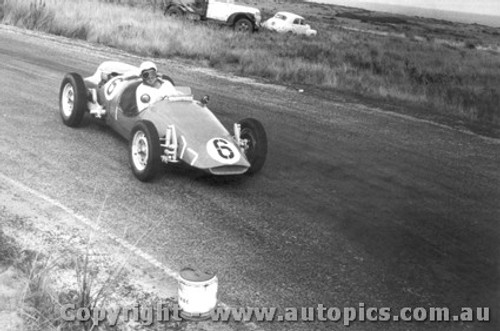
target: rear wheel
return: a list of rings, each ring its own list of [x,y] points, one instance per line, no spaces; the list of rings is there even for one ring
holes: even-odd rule
[[[234,30],[240,32],[249,32],[253,31],[253,25],[251,21],[249,19],[245,18],[241,18],[237,20],[234,25]]]
[[[184,12],[179,8],[174,6],[166,9],[165,14],[166,15],[173,17],[179,18],[184,16]]]
[[[267,150],[268,146],[266,133],[262,125],[258,120],[252,118],[248,118],[240,121],[239,123],[241,128],[240,137],[244,144],[244,154],[251,165],[247,173],[251,174],[259,172],[264,165],[267,155]]]
[[[155,126],[151,122],[141,121],[133,128],[130,141],[129,152],[129,161],[134,175],[140,180],[145,182],[151,180],[157,175],[161,167],[161,152],[159,136]]]
[[[87,89],[81,76],[76,73],[67,73],[61,84],[59,96],[60,115],[64,124],[70,127],[77,127],[81,125],[84,115],[87,110]]]

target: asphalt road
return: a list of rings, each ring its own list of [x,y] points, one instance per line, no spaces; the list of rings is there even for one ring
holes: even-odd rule
[[[392,329],[497,329],[500,295],[499,241],[500,237],[500,142],[429,123],[392,115],[335,97],[321,98],[286,88],[224,78],[194,67],[166,60],[158,61],[160,70],[170,75],[180,85],[191,86],[198,98],[207,93],[211,98],[210,107],[226,126],[244,117],[257,117],[264,125],[269,135],[269,156],[263,171],[253,177],[216,178],[179,166],[166,166],[161,176],[152,183],[141,183],[131,174],[127,159],[127,142],[101,125],[91,122],[77,130],[62,125],[58,111],[58,89],[64,74],[72,70],[89,76],[103,60],[118,60],[138,65],[142,59],[119,52],[93,47],[87,44],[0,27],[0,142],[0,172],[57,200],[87,217],[107,226],[114,233],[134,243],[147,232],[146,238],[137,245],[177,271],[188,265],[216,271],[219,278],[219,299],[232,306],[271,307],[359,306],[362,302],[367,307],[450,307],[454,313],[459,306],[491,307],[491,324],[354,322],[351,330]],[[312,329],[342,329],[342,323],[325,322],[302,324],[260,324],[265,329],[297,330]]]

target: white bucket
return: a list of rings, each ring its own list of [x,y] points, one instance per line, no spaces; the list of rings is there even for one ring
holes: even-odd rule
[[[181,316],[188,319],[208,318],[210,315],[210,311],[216,307],[217,303],[217,299],[218,281],[216,275],[203,272],[189,268],[185,268],[180,271],[178,282],[178,300],[181,311]]]

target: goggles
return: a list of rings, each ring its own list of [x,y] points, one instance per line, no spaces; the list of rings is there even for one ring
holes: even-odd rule
[[[156,70],[152,69],[141,72],[143,73],[141,75],[141,76],[143,79],[156,78],[157,75]]]

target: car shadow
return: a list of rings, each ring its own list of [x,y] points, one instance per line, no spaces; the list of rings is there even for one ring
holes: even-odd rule
[[[249,176],[244,174],[242,175],[231,175],[225,176],[213,175],[199,169],[191,167],[189,165],[182,163],[163,164],[162,177],[179,178],[187,178],[197,183],[214,187],[233,187],[236,185],[243,185],[246,181]]]

